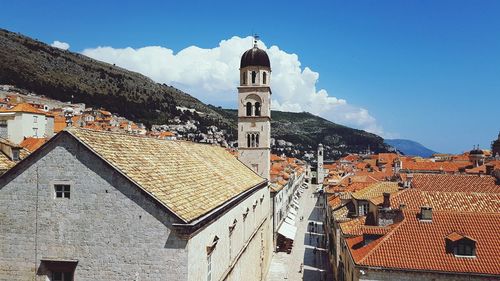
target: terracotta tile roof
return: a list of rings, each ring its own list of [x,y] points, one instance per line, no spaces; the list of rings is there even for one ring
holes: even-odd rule
[[[392,164],[397,157],[398,159],[398,155],[395,153],[379,153],[378,155],[378,159],[379,163],[386,164]]]
[[[343,160],[351,162],[357,161],[359,158],[359,156],[357,155],[350,154],[346,156],[347,157],[342,158]]]
[[[71,127],[67,131],[91,149],[98,155],[128,177],[143,189],[185,221],[191,221],[205,214],[241,193],[265,181],[251,170],[220,147],[181,141],[171,141],[154,138],[133,136],[126,134],[96,131]]]
[[[486,166],[489,165],[493,166],[493,169],[500,169],[500,160],[493,160],[483,165],[469,169],[465,169],[467,170],[465,172],[469,174],[486,174]]]
[[[461,169],[473,164],[470,162],[442,162],[420,161],[415,162],[413,161],[409,161],[407,162],[403,162],[403,167],[402,165],[403,170],[418,171],[422,171],[437,172],[441,171],[450,173],[453,172],[457,172]]]
[[[495,193],[500,193],[500,185],[495,185],[495,178],[491,176],[455,175],[439,174],[414,174],[411,187],[426,191],[464,192]]]
[[[446,239],[451,240],[449,241],[455,242],[465,238],[471,240],[478,242],[476,240],[466,235],[461,234],[454,231],[446,236]]]
[[[341,200],[339,196],[329,196],[327,200],[328,200],[327,204],[332,208],[334,209],[335,208],[339,206],[340,206],[341,202]]]
[[[361,230],[364,225],[366,220],[366,216],[361,216],[348,221],[339,223],[340,229],[342,233],[343,234],[349,236],[355,236],[362,235],[362,231]]]
[[[491,212],[500,213],[500,193],[488,193],[466,192],[453,192],[431,191],[425,191],[417,189],[407,189],[392,195],[390,201],[392,207],[398,207],[402,204],[404,204],[406,209],[411,210],[419,210],[421,206],[429,206],[433,208],[433,210],[440,211],[473,212],[480,212],[489,213]],[[370,201],[377,205],[383,202],[383,197],[378,197]]]
[[[374,183],[370,185],[365,188],[351,194],[354,199],[361,200],[369,200],[369,199],[381,196],[386,192],[390,193],[394,193],[400,190],[397,182],[377,182],[379,183]]]
[[[25,138],[20,144],[20,146],[31,152],[35,151],[37,149],[43,145],[44,143],[48,141],[48,138],[41,138],[27,137],[29,138]]]
[[[342,221],[346,220],[349,212],[348,208],[345,206],[342,207],[336,210],[332,211],[332,215],[336,222],[337,221]]]
[[[12,108],[10,109],[0,109],[0,112],[20,112],[31,113],[35,114],[46,115],[46,112],[45,112],[34,107],[31,104],[27,103],[19,103]]]
[[[416,211],[404,211],[405,219],[385,235],[363,247],[361,236],[354,239],[347,239],[346,241],[354,260],[359,265],[385,268],[465,273],[500,275],[500,269],[498,265],[500,260],[500,233],[497,229],[500,225],[500,213],[467,213],[445,212],[433,212],[432,222],[419,222]],[[453,253],[446,249],[445,239],[453,232],[459,233],[476,241],[476,258],[455,257]]]

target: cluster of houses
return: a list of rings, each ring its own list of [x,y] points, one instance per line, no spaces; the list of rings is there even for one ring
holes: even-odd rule
[[[393,153],[384,153],[373,155],[349,155],[336,162],[324,165],[328,175],[324,178],[324,194],[327,205],[325,222],[328,244],[327,249],[336,280],[497,280],[500,276],[500,242],[499,230],[500,222],[500,159],[489,151],[475,148],[469,152],[459,155],[438,154],[428,159],[404,156]]]
[[[221,147],[219,139],[224,133],[210,127],[204,139],[205,144],[177,139],[178,134],[169,131],[176,128],[158,126],[149,134],[143,126],[124,119],[104,110],[87,109],[84,105],[39,102],[39,97],[4,96],[0,104],[0,280],[206,280],[251,281],[264,279],[269,268],[273,250],[290,252],[295,238],[299,199],[307,188],[314,188],[319,196],[318,207],[324,209],[327,251],[337,280],[491,280],[500,278],[499,256],[500,250],[500,161],[494,149],[491,153],[477,148],[463,155],[437,155],[432,159],[413,158],[391,153],[372,155],[350,155],[335,162],[323,161],[324,146],[319,145],[315,162],[310,163],[271,153],[271,70],[269,56],[255,45],[241,56],[240,83],[238,90],[238,150]]]
[[[8,128],[0,130],[5,138],[0,141],[1,155],[7,159],[0,181],[0,280],[208,280],[263,280],[268,270],[272,253],[277,247],[276,239],[281,235],[293,239],[280,230],[285,223],[285,215],[275,218],[274,213],[287,214],[297,210],[296,199],[303,191],[305,163],[296,159],[283,158],[270,154],[270,67],[268,55],[255,44],[241,59],[241,84],[238,90],[241,103],[238,114],[238,150],[233,153],[222,146],[177,140],[173,134],[157,132],[148,136],[140,125],[131,123],[124,124],[112,114],[103,110],[91,110],[67,104],[72,110],[54,106],[39,108],[35,102],[23,101],[7,105],[0,113]],[[16,140],[10,130],[20,126],[28,127]],[[287,224],[294,220],[287,216]],[[40,143],[32,138],[45,140]]]

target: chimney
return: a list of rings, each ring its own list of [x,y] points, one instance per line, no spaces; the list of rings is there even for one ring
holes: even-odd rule
[[[389,209],[390,207],[390,193],[384,192],[383,195],[383,203],[382,207],[385,209]]]
[[[432,207],[426,206],[421,206],[420,211],[420,220],[425,221],[432,221]]]
[[[486,174],[488,175],[492,175],[492,173],[494,169],[495,166],[493,164],[489,163],[487,164],[486,165]]]

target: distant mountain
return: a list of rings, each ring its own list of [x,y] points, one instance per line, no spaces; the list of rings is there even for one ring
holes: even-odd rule
[[[180,90],[164,84],[160,84],[143,75],[75,53],[59,49],[20,34],[0,29],[0,84],[10,84],[57,100],[75,103],[82,102],[92,107],[104,108],[136,122],[142,122],[148,127],[154,124],[164,124],[180,116],[181,120],[192,119],[200,122],[201,131],[212,125],[227,131],[227,141],[236,140],[237,120],[236,111],[208,105]],[[294,148],[302,151],[315,150],[319,142],[329,146],[338,153],[359,152],[368,148],[378,152],[386,151],[388,147],[383,143],[383,139],[376,135],[336,124],[309,113],[272,112],[272,137],[294,143]],[[184,116],[190,111],[180,112],[177,107],[193,108],[200,113]]]
[[[385,143],[395,148],[406,155],[426,157],[430,157],[433,154],[438,153],[428,148],[417,142],[411,140],[399,139],[384,139]]]

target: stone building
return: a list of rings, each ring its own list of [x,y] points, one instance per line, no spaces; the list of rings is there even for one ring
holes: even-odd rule
[[[61,132],[0,177],[0,280],[212,280],[261,280],[268,269],[272,247],[269,193],[266,180],[260,177],[220,147],[180,141],[171,141],[75,128],[71,128]]]
[[[238,159],[257,173],[264,178],[270,179],[270,157],[271,127],[270,123],[271,119],[271,97],[270,78],[271,70],[269,58],[265,51],[257,47],[257,40],[254,40],[254,47],[246,51],[241,57],[240,70],[240,85],[238,88]]]
[[[416,174],[409,188],[396,191],[387,190],[380,194],[380,190],[362,191],[353,193],[353,199],[358,192],[368,199],[368,211],[365,216],[361,216],[361,208],[355,218],[349,219],[349,210],[346,210],[343,220],[338,223],[340,228],[340,243],[337,243],[338,261],[336,270],[338,279],[343,281],[376,280],[498,280],[500,276],[500,269],[498,265],[500,249],[498,230],[500,223],[500,192],[499,179],[489,176],[447,175]],[[345,205],[336,210],[338,211],[349,206]]]
[[[36,108],[27,103],[20,103],[10,109],[4,109],[0,110],[0,137],[7,139],[16,144],[20,144],[25,137],[32,137],[39,138],[52,137],[54,133],[54,117],[46,112]]]

